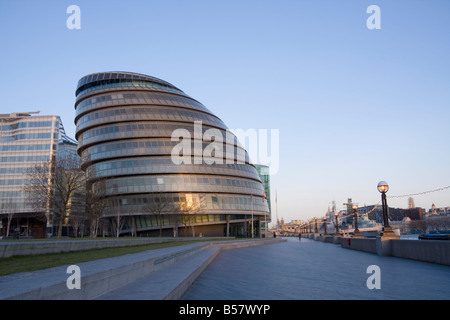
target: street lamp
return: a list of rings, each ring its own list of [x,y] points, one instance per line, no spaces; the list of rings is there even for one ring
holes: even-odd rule
[[[378,190],[381,194],[382,201],[383,217],[383,221],[384,225],[382,229],[381,236],[385,237],[388,236],[396,236],[392,230],[392,229],[389,224],[389,209],[387,205],[386,194],[386,193],[389,189],[389,185],[385,181],[381,181],[380,183],[379,181],[377,188]]]
[[[362,235],[359,230],[358,227],[358,214],[357,210],[358,208],[358,204],[353,204],[352,207],[354,211],[355,223],[355,227],[353,237],[362,237]]]
[[[340,235],[338,225],[338,217],[339,213],[337,212],[334,213],[335,219],[336,235],[337,236],[339,236]]]

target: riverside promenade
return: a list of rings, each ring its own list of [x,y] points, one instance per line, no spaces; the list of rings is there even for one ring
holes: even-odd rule
[[[150,250],[138,253],[77,264],[81,271],[81,289],[68,289],[67,282],[69,275],[66,266],[31,272],[23,272],[0,277],[0,299],[41,299],[58,300],[67,299],[90,300],[322,300],[428,300],[450,300],[450,266],[377,254],[345,248],[340,245],[311,239],[285,238],[267,239],[212,241],[205,241],[167,248]],[[368,288],[375,274],[369,273],[373,266],[378,267],[378,288]]]

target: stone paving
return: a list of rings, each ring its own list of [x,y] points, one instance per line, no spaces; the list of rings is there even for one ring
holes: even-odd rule
[[[357,251],[343,248],[339,245],[308,239],[288,238],[288,241],[267,246],[247,248],[222,252],[198,278],[182,298],[186,300],[293,300],[318,300],[322,299],[367,300],[385,299],[404,300],[420,299],[445,300],[450,299],[450,267],[448,266]],[[379,279],[380,289],[369,289],[367,285],[369,279],[369,285],[375,284],[374,271],[367,273],[369,266],[379,266]]]

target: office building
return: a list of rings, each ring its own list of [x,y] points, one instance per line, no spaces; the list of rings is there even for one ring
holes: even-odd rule
[[[9,233],[26,237],[44,237],[48,233],[52,234],[53,217],[48,208],[36,208],[29,196],[24,190],[24,186],[29,183],[29,172],[37,164],[50,161],[56,157],[58,153],[73,152],[77,146],[76,142],[65,134],[64,128],[60,117],[55,115],[32,115],[39,112],[18,112],[9,114],[0,114],[0,213],[2,224],[2,234],[6,235],[8,221],[10,217]]]
[[[103,201],[105,205],[103,216],[117,226],[121,220],[120,234],[187,236],[260,236],[260,220],[270,212],[264,197],[264,189],[255,166],[248,162],[248,155],[232,135],[230,149],[230,134],[221,119],[199,102],[168,82],[151,76],[128,72],[103,72],[88,75],[80,79],[76,92],[75,112],[76,138],[79,144],[78,152],[82,160],[82,169],[86,171],[89,183],[97,190],[104,189]],[[210,133],[220,134],[227,143],[211,151],[212,140],[204,139]],[[183,161],[178,163],[181,142],[185,151],[192,148],[192,153],[183,151]],[[178,136],[173,136],[178,132],[195,139],[181,141]]]
[[[266,235],[270,234],[269,233],[269,224],[271,221],[271,202],[270,181],[270,169],[269,167],[265,165],[255,164],[258,173],[264,188],[264,199],[268,205],[269,213],[264,217],[264,221],[262,223],[262,227],[267,233]]]

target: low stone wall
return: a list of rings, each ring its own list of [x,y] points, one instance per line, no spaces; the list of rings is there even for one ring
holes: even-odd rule
[[[19,242],[9,241],[0,241],[0,258],[3,258],[20,255],[32,255],[64,252],[79,251],[104,248],[130,246],[141,245],[156,243],[160,243],[172,241],[206,240],[209,238],[197,237],[183,238],[145,238],[125,239],[121,238],[113,239],[94,239],[80,240],[30,241]],[[219,239],[215,237],[214,239]]]
[[[340,241],[341,247],[351,249],[367,252],[373,253],[377,253],[376,240],[375,238],[340,238]]]
[[[302,237],[330,243],[340,244],[342,248],[357,250],[385,256],[390,256],[415,260],[446,265],[450,266],[450,240],[412,240],[392,239],[380,237],[372,238],[357,238],[347,237],[325,236],[317,234],[307,234]]]
[[[391,249],[391,255],[397,257],[417,260],[441,264],[450,266],[450,240],[391,240]]]
[[[317,235],[319,234],[315,235],[311,238],[317,241],[327,242],[329,243],[340,244],[340,237],[336,237],[328,235]]]
[[[390,256],[415,260],[446,265],[450,265],[450,241],[446,240],[413,240],[391,239],[383,239],[381,236],[376,238],[341,238],[341,247],[351,249],[374,253],[379,255]]]

